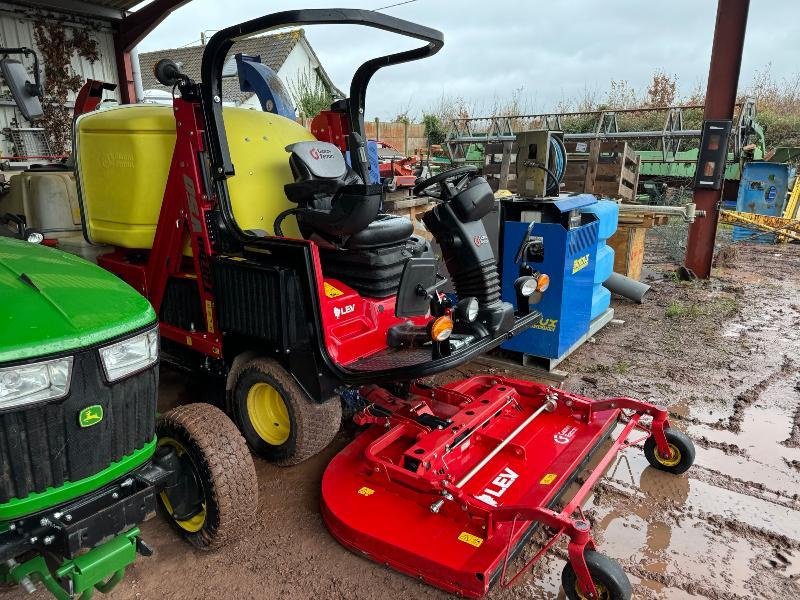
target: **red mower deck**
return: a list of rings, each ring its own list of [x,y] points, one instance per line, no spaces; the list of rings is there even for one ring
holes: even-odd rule
[[[379,387],[362,388],[362,397],[371,404],[354,418],[361,425],[372,424],[330,462],[322,481],[322,514],[329,531],[347,548],[449,592],[473,598],[482,597],[496,580],[507,586],[545,553],[563,534],[569,536],[570,561],[585,597],[598,597],[583,552],[595,549],[587,523],[580,514],[580,506],[621,448],[650,437],[651,431],[638,421],[644,415],[653,416],[652,431],[660,455],[670,457],[670,447],[664,435],[668,413],[649,404],[626,398],[593,400],[532,382],[478,375],[441,388],[412,387],[408,396],[402,399]],[[510,557],[520,550],[537,524],[545,524],[557,533],[515,577],[506,580],[505,568]],[[550,510],[564,490],[621,421],[626,425],[563,511]],[[634,427],[645,433],[637,439],[628,441]]]

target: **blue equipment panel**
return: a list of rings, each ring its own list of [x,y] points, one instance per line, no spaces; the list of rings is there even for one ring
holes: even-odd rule
[[[789,172],[788,165],[778,163],[762,162],[748,162],[744,167],[739,187],[736,208],[740,212],[751,213],[774,216],[781,216],[784,209],[788,188]],[[775,243],[775,234],[761,234],[757,231],[745,227],[735,226],[733,232],[734,241],[745,240],[758,243]]]
[[[599,222],[594,214],[578,214],[577,210],[597,200],[592,195],[580,195],[553,202],[508,202],[504,204],[505,217],[522,218],[535,214],[540,207],[541,222],[505,220],[503,225],[502,258],[502,299],[516,305],[515,281],[525,267],[550,275],[550,286],[533,308],[542,312],[542,317],[531,329],[521,332],[502,344],[501,348],[550,359],[559,359],[589,331],[597,251]],[[516,262],[523,242],[533,242],[532,250]]]

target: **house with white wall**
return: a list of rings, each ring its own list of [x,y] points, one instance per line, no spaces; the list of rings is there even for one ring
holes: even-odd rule
[[[253,56],[260,56],[261,62],[276,71],[279,78],[291,93],[293,87],[300,77],[311,76],[336,97],[344,97],[343,93],[334,85],[307,39],[303,29],[294,29],[289,31],[255,37],[237,42],[231,50],[223,69],[223,101],[232,105],[261,109],[258,100],[252,92],[242,92],[239,88],[234,55],[240,53]],[[194,45],[186,47],[161,50],[139,54],[139,62],[145,96],[154,97],[160,95],[156,90],[163,92],[172,92],[157,82],[153,74],[153,67],[161,59],[168,58],[179,64],[184,72],[193,79],[199,79],[204,45]]]

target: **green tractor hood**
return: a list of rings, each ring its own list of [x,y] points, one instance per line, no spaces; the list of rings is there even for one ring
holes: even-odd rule
[[[0,237],[0,363],[66,352],[100,343],[153,323],[157,317],[148,301],[116,276],[76,256],[54,249],[13,239]]]

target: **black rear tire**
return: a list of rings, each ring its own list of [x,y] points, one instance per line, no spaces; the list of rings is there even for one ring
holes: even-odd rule
[[[255,454],[266,460],[282,466],[295,465],[316,455],[332,441],[338,432],[342,421],[342,410],[341,401],[337,395],[321,403],[316,402],[306,394],[288,371],[272,359],[259,357],[250,360],[236,371],[231,394],[233,416],[248,444]],[[263,407],[267,404],[273,407],[268,410]]]
[[[188,477],[203,508],[200,513],[179,518],[172,509],[167,490],[160,495],[160,505],[173,528],[195,547],[207,550],[217,549],[247,534],[255,517],[258,504],[258,485],[254,464],[244,439],[232,421],[219,409],[209,404],[196,403],[179,406],[161,415],[156,426],[159,446],[172,446],[179,455],[181,464],[192,470]]]
[[[628,578],[617,562],[595,551],[587,550],[584,555],[591,576],[600,596],[595,600],[630,600],[632,593],[632,587]],[[587,600],[585,596],[581,593],[577,584],[577,577],[571,563],[567,562],[562,572],[562,585],[568,600]]]
[[[695,461],[696,451],[693,443],[689,437],[679,430],[672,428],[665,428],[665,435],[672,451],[672,457],[665,459],[659,455],[655,440],[652,435],[644,442],[644,450],[645,456],[650,464],[657,469],[674,474],[681,474],[688,470]]]

